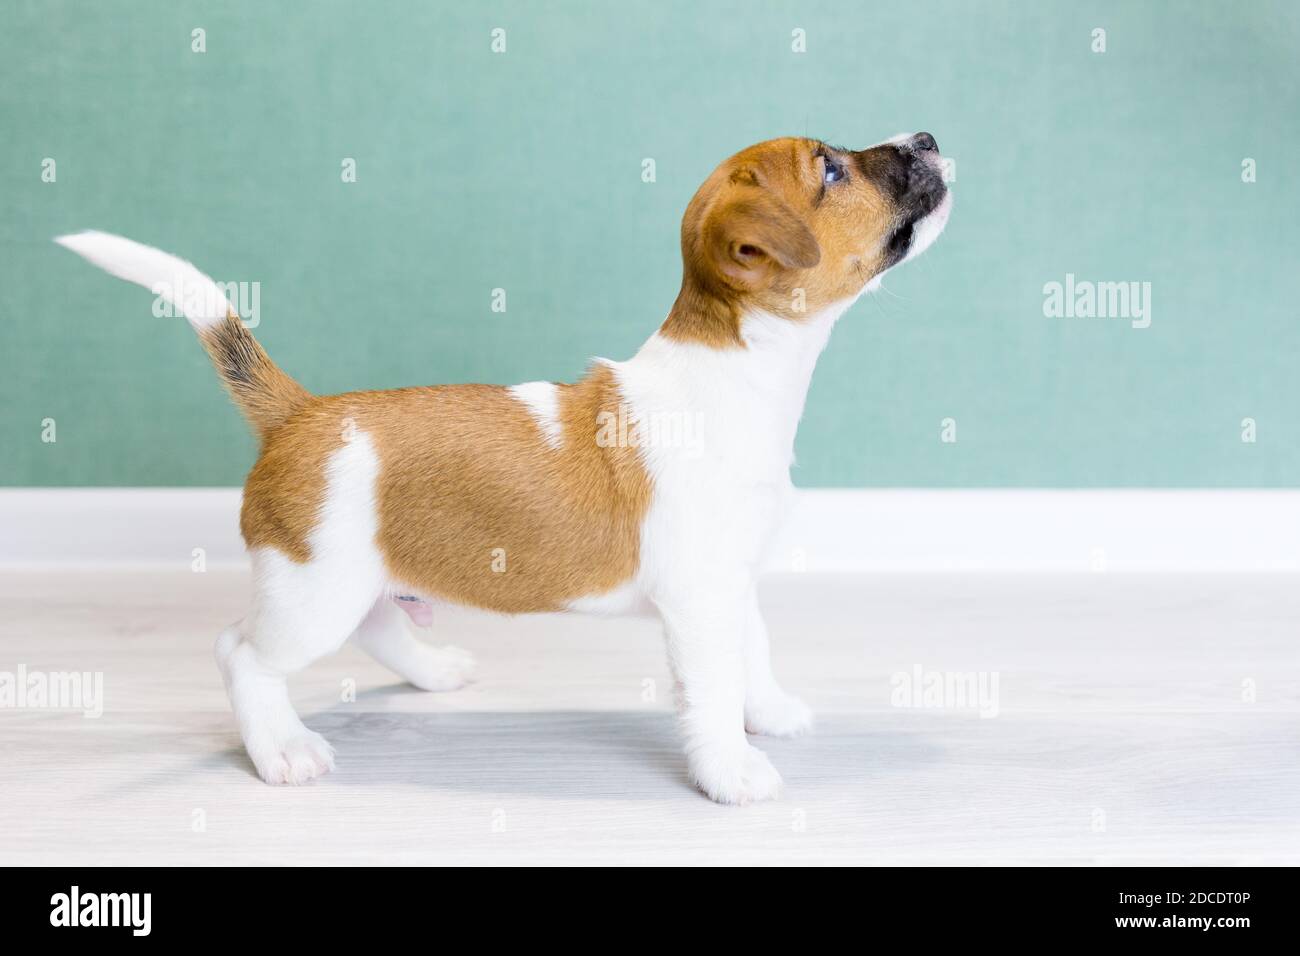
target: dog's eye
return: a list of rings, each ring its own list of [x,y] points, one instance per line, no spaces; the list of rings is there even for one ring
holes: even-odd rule
[[[829,156],[823,156],[824,168],[824,184],[830,184],[842,180],[846,174],[844,167]]]

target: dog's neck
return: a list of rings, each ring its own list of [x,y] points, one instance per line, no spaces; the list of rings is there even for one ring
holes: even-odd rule
[[[649,339],[632,359],[622,364],[624,381],[636,383],[637,403],[662,410],[703,416],[705,432],[724,444],[720,450],[727,455],[726,442],[761,446],[787,465],[792,460],[795,435],[817,360],[826,345],[835,323],[853,301],[841,302],[796,320],[757,310],[746,312],[739,321],[740,344],[718,345],[677,337],[666,326]]]

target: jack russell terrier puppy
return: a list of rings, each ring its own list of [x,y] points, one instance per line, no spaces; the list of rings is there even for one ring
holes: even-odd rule
[[[446,601],[507,613],[562,611],[627,613],[651,607],[662,616],[691,780],[716,802],[742,804],[777,796],[782,779],[745,734],[796,735],[811,728],[811,710],[779,686],[770,669],[768,639],[754,589],[764,547],[790,498],[793,444],[814,365],[836,321],[885,271],[929,247],[945,226],[951,206],[934,137],[923,132],[854,152],[802,137],[755,144],[720,164],[689,202],[681,228],[684,274],[680,293],[662,326],[628,362],[597,360],[577,384],[452,385],[315,396],[271,362],[214,282],[183,260],[119,237],[89,231],[56,240],[113,275],[148,287],[187,316],[235,402],[261,439],[261,452],[245,484],[240,525],[255,571],[251,611],[217,638],[216,655],[247,752],[265,782],[303,784],[333,768],[333,748],[301,722],[291,704],[285,679],[350,640],[401,677],[426,691],[452,690],[467,682],[474,662],[462,649],[433,647],[414,636],[404,616],[427,624],[429,601]],[[693,423],[697,441],[664,441],[663,422]]]

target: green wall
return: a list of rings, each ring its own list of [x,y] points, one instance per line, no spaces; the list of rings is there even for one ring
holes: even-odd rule
[[[54,234],[89,227],[111,230],[189,257],[218,279],[260,283],[260,339],[283,366],[317,392],[455,381],[572,380],[592,355],[627,358],[664,317],[679,284],[678,220],[695,187],[719,160],[755,140],[804,133],[858,148],[904,130],[930,129],[957,164],[955,211],[944,239],[846,315],[818,369],[798,444],[796,483],[805,486],[1294,486],[1300,483],[1300,313],[1294,293],[1300,245],[1300,3],[1086,2],[595,3],[239,2],[9,2],[0,44],[0,480],[7,485],[236,485],[253,460],[254,446],[183,321],[153,317],[149,293],[112,280],[48,241]],[[1070,273],[1084,280],[1151,282],[1151,322],[1044,317],[1043,286]],[[506,28],[507,53],[490,52],[491,28]],[[940,421],[957,420],[957,443],[940,442]],[[490,310],[492,288],[507,289],[507,313]],[[191,53],[192,28],[205,28],[207,53]],[[341,182],[342,158],[356,158],[357,182]],[[1093,27],[1107,29],[1105,54],[1091,52]],[[1244,157],[1257,160],[1257,183],[1241,182]],[[792,29],[807,31],[807,53],[791,52]],[[657,182],[641,182],[644,157],[656,159]],[[1241,441],[1244,417],[1257,421],[1257,442]],[[42,442],[42,419],[55,419],[57,442]],[[44,158],[56,160],[56,182],[41,181]]]

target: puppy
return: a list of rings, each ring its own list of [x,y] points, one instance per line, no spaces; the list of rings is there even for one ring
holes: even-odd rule
[[[147,286],[186,314],[234,400],[261,440],[261,453],[245,484],[240,526],[255,570],[250,613],[218,636],[216,655],[247,752],[265,782],[302,784],[333,769],[332,746],[301,722],[290,702],[285,678],[350,640],[407,681],[426,690],[452,690],[467,681],[474,663],[463,650],[434,647],[414,637],[402,612],[427,622],[427,601],[447,601],[508,613],[562,611],[625,613],[651,607],[664,623],[690,777],[706,795],[722,803],[741,804],[777,796],[782,779],[745,733],[792,736],[811,729],[810,708],[780,687],[770,669],[768,639],[754,592],[764,547],[791,497],[792,447],[813,368],[836,321],[886,270],[925,250],[945,227],[951,205],[933,136],[919,132],[856,153],[804,138],[777,139],[752,146],[720,164],[691,199],[680,228],[684,271],[680,293],[661,327],[628,362],[597,360],[577,384],[455,385],[313,396],[271,361],[212,280],[179,259],[119,237],[89,231],[56,240],[119,278]]]

